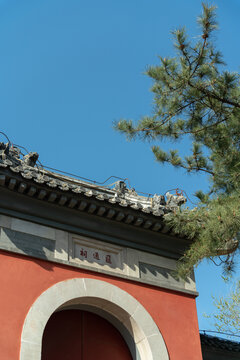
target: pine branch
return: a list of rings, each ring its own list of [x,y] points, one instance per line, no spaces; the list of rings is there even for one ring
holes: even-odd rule
[[[158,162],[170,164],[176,168],[180,168],[190,173],[195,172],[201,172],[211,176],[211,186],[207,194],[198,192],[199,203],[195,211],[185,210],[168,215],[165,220],[176,234],[192,239],[192,244],[179,264],[178,274],[185,276],[205,257],[213,259],[222,252],[227,254],[233,251],[233,254],[222,259],[224,266],[227,271],[231,270],[234,263],[233,259],[237,245],[240,240],[240,187],[239,183],[240,173],[240,142],[239,138],[240,130],[240,75],[223,70],[224,64],[221,53],[215,49],[212,35],[217,27],[215,7],[203,4],[203,13],[198,20],[201,26],[201,39],[190,41],[187,37],[185,29],[178,29],[174,33],[177,56],[173,58],[160,58],[160,65],[148,67],[147,74],[153,81],[152,91],[154,95],[153,115],[144,117],[135,125],[132,121],[122,120],[114,126],[130,138],[138,137],[143,140],[156,141],[167,139],[175,141],[180,141],[186,137],[191,139],[193,146],[189,156],[181,158],[176,150],[164,151],[158,146],[153,146],[152,150]]]
[[[223,97],[223,98],[212,92],[211,92],[205,88],[197,86],[193,84],[189,81],[188,83],[190,87],[191,87],[198,90],[203,93],[209,97],[219,101],[222,103],[224,103],[233,106],[235,108],[240,108],[240,104],[237,102]]]

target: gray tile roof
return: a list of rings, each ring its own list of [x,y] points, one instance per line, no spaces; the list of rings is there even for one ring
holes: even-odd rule
[[[216,349],[221,350],[232,352],[240,353],[240,343],[235,341],[228,340],[221,338],[204,334],[200,334],[201,344],[208,347]]]
[[[78,198],[80,195],[86,199],[93,199],[104,204],[108,204],[114,207],[115,205],[123,209],[130,209],[143,214],[152,216],[161,220],[165,214],[173,211],[187,200],[184,196],[176,194],[177,195],[166,194],[166,198],[162,195],[155,195],[152,197],[141,196],[136,193],[134,189],[129,189],[123,181],[116,182],[113,188],[98,185],[50,171],[36,165],[38,157],[38,153],[30,153],[26,156],[22,156],[20,150],[16,147],[11,147],[9,143],[0,143],[0,183],[8,188],[30,196],[36,196],[41,200],[46,200],[56,204],[68,206],[68,207],[83,210],[86,201],[81,203]],[[152,227],[153,223],[145,221],[144,226],[146,228]],[[88,206],[88,212],[96,212],[94,205],[90,209]],[[130,223],[133,221],[130,215],[125,221]],[[155,229],[163,227],[155,224]],[[117,213],[118,218],[122,216],[121,213]],[[101,210],[98,206],[98,215]],[[138,220],[134,218],[135,224]]]

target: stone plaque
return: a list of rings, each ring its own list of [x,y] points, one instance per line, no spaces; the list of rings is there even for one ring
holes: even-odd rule
[[[102,242],[96,240],[81,238],[82,237],[77,238],[73,237],[73,259],[81,262],[87,265],[92,265],[96,266],[97,265],[101,267],[109,267],[112,269],[119,269],[123,270],[122,252],[122,248],[112,245],[106,244]]]

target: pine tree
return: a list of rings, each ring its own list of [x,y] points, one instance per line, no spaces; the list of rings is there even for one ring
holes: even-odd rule
[[[173,31],[176,58],[160,58],[160,65],[148,67],[146,74],[153,80],[152,91],[154,95],[153,115],[143,117],[138,122],[122,119],[114,127],[131,139],[138,138],[161,143],[164,138],[175,142],[180,141],[186,137],[191,139],[192,145],[187,156],[181,157],[176,149],[166,152],[159,146],[153,146],[152,150],[157,161],[161,163],[168,163],[177,168],[183,168],[189,173],[196,173],[203,172],[209,175],[210,183],[210,190],[207,194],[199,190],[196,194],[199,200],[198,206],[192,210],[186,209],[180,209],[174,214],[166,216],[165,220],[178,236],[186,236],[192,240],[192,246],[188,249],[179,263],[178,274],[184,278],[203,258],[209,258],[215,261],[214,257],[219,257],[227,272],[233,269],[234,261],[240,238],[240,182],[240,89],[239,74],[227,71],[221,54],[215,47],[214,34],[218,27],[216,19],[216,7],[203,4],[202,14],[197,20],[201,30],[198,40],[190,40],[184,27]]]

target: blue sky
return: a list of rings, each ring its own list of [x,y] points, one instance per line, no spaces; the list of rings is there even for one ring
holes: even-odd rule
[[[181,25],[185,25],[192,37],[198,36],[196,17],[201,11],[201,0],[172,0],[167,2],[162,0],[20,0],[0,0],[0,106],[1,130],[7,133],[12,142],[25,146],[30,151],[37,151],[43,164],[88,178],[103,181],[111,175],[129,178],[131,185],[138,191],[163,194],[170,189],[178,187],[185,190],[193,202],[193,194],[198,188],[207,189],[207,178],[203,176],[191,176],[166,166],[159,166],[154,160],[150,148],[150,144],[137,141],[130,143],[112,129],[112,122],[121,118],[130,118],[136,120],[143,115],[151,113],[152,96],[149,90],[152,82],[143,74],[147,66],[158,63],[158,55],[165,57],[174,55],[171,39],[170,31]],[[217,44],[223,53],[229,69],[239,72],[239,22],[240,4],[238,0],[217,0],[213,3],[218,6],[220,29],[216,38]],[[221,270],[205,262],[196,271],[197,285],[200,295],[197,301],[200,329],[212,329],[211,322],[202,316],[203,312],[209,313],[213,310],[211,294],[220,295],[226,293],[227,289],[220,277]],[[187,152],[186,143],[177,145],[183,154]],[[174,146],[166,143],[164,147]]]

